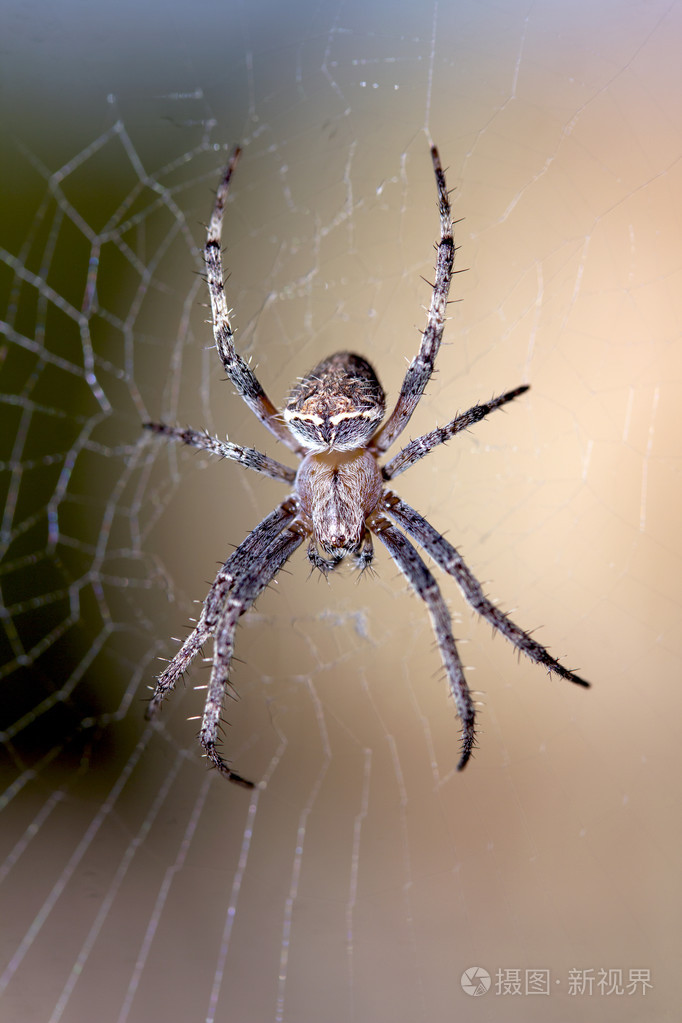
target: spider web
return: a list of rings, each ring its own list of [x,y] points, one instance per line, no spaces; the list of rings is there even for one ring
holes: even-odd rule
[[[5,6],[8,157],[3,163],[2,312],[2,793],[0,1017],[5,1021],[173,1020],[449,1021],[455,1018],[673,1020],[679,943],[679,816],[670,781],[679,775],[680,721],[680,155],[680,3],[614,4],[391,5],[369,4],[186,8],[127,11],[62,7],[42,33],[28,28],[21,6]],[[153,727],[142,716],[160,658],[171,657],[221,560],[284,495],[278,484],[143,435],[139,425],[150,417],[204,428],[287,460],[226,385],[210,342],[199,246],[221,168],[235,141],[245,148],[225,218],[225,257],[240,346],[278,404],[292,381],[330,351],[348,347],[370,357],[393,398],[418,341],[438,224],[427,143],[434,139],[449,170],[460,249],[449,326],[436,377],[409,427],[412,437],[493,393],[530,381],[529,395],[406,473],[395,488],[457,544],[491,595],[595,685],[588,694],[546,678],[477,622],[443,581],[471,685],[481,692],[481,749],[465,773],[456,776],[457,731],[426,615],[382,555],[374,578],[312,579],[299,555],[243,621],[224,743],[237,771],[264,783],[251,796],[206,772],[195,739],[207,669],[199,665]],[[493,979],[485,997],[471,998],[459,978],[477,966]],[[546,971],[548,993],[529,993],[529,971]],[[649,970],[652,988],[629,990],[633,970]],[[571,991],[571,970],[584,971],[584,989]]]

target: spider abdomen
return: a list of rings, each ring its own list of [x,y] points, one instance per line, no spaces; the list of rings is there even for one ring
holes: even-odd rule
[[[302,512],[310,521],[315,542],[328,553],[342,556],[359,549],[365,535],[365,520],[376,508],[381,498],[383,486],[382,476],[375,457],[363,448],[349,451],[332,451],[311,453],[303,460],[297,475],[295,488]]]
[[[361,356],[348,352],[338,352],[316,365],[293,389],[283,412],[284,419],[292,433],[307,449],[319,451],[333,449],[350,451],[366,444],[385,415],[385,393],[371,365]]]

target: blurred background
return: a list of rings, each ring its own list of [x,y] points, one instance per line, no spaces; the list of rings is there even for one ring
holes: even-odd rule
[[[680,942],[680,509],[682,3],[504,3],[200,3],[3,5],[1,294],[2,668],[0,835],[0,1018],[3,1022],[187,1020],[306,1023],[676,1019]],[[298,554],[240,627],[224,746],[237,771],[262,784],[250,794],[207,772],[195,739],[208,669],[199,663],[152,727],[143,713],[161,658],[172,657],[223,559],[285,494],[280,484],[142,434],[147,418],[204,428],[291,462],[235,396],[213,351],[199,249],[222,167],[236,142],[244,148],[225,217],[224,246],[238,343],[275,403],[323,355],[347,347],[371,359],[393,401],[424,322],[439,222],[428,145],[436,142],[447,170],[459,247],[448,329],[435,376],[404,439],[523,382],[531,392],[399,477],[395,488],[456,544],[493,599],[594,685],[588,692],[547,677],[472,615],[450,579],[441,578],[470,682],[480,698],[480,749],[463,775],[455,774],[459,732],[426,613],[382,549],[374,578],[339,572],[325,584]]]

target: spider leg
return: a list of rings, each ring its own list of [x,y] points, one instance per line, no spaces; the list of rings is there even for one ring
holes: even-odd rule
[[[484,618],[522,653],[536,663],[542,664],[550,671],[569,681],[587,688],[590,683],[566,668],[543,647],[517,625],[485,596],[481,586],[456,549],[415,510],[406,504],[390,491],[384,495],[384,508],[420,545],[441,568],[455,579],[465,599],[474,610]]]
[[[208,227],[204,254],[212,312],[213,330],[216,348],[226,373],[249,408],[270,431],[291,450],[297,453],[303,453],[303,449],[290,433],[277,410],[265,393],[255,374],[245,360],[237,353],[234,343],[234,334],[225,295],[221,251],[222,224],[230,180],[241,151],[236,147],[231,157],[217,192],[214,206]]]
[[[370,447],[377,452],[385,452],[405,428],[422,396],[433,372],[435,360],[441,343],[446,319],[446,308],[453,271],[455,248],[450,204],[445,177],[437,149],[433,145],[431,152],[437,187],[440,218],[440,240],[437,251],[436,273],[426,327],[423,333],[418,353],[408,367],[395,408],[373,439]]]
[[[218,735],[234,645],[234,637],[238,620],[252,605],[257,598],[303,541],[307,534],[303,528],[297,528],[287,528],[266,548],[250,559],[248,566],[235,580],[215,631],[213,664],[199,737],[208,759],[227,780],[249,787],[253,785],[234,773],[217,749]]]
[[[291,499],[287,499],[256,526],[220,569],[204,603],[198,622],[177,653],[157,680],[156,688],[146,710],[147,719],[153,719],[158,713],[164,699],[175,687],[205,643],[214,633],[237,578],[242,575],[252,562],[262,556],[276,538],[296,517],[296,505]]]
[[[143,427],[155,433],[230,460],[275,479],[291,483],[295,481],[296,471],[252,448],[247,448],[210,436],[207,431],[200,432],[189,428],[172,427],[162,423],[146,422]]]
[[[462,749],[457,769],[462,770],[468,761],[475,745],[475,707],[464,674],[452,631],[450,614],[434,577],[410,541],[381,514],[372,519],[371,528],[384,544],[415,592],[427,605],[450,687],[462,725]]]
[[[389,461],[382,471],[383,480],[391,480],[409,468],[437,446],[449,440],[457,434],[482,420],[489,414],[529,390],[529,385],[522,385],[500,396],[495,397],[489,402],[473,406],[466,412],[457,416],[449,423],[413,440]]]

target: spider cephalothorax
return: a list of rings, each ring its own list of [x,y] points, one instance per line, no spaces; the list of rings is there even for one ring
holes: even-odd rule
[[[219,571],[196,626],[159,678],[147,712],[152,717],[209,638],[214,642],[213,664],[199,738],[209,761],[229,780],[248,787],[253,785],[231,770],[217,748],[220,719],[227,686],[237,621],[307,537],[309,562],[324,573],[332,571],[349,555],[361,569],[371,565],[374,556],[372,534],[379,538],[428,609],[462,727],[462,746],[458,768],[464,768],[475,744],[475,711],[454,640],[449,612],[432,573],[398,525],[447,573],[454,577],[469,604],[523,653],[555,674],[584,687],[590,684],[564,667],[527,633],[518,627],[483,594],[482,588],[457,551],[422,516],[384,486],[437,446],[528,390],[526,384],[460,414],[449,423],[411,441],[383,466],[379,461],[407,425],[432,374],[443,333],[455,252],[448,192],[436,147],[430,151],[436,178],[441,228],[435,280],[426,326],[417,355],[408,367],[397,403],[385,423],[385,394],[371,365],[357,353],[339,352],[324,360],[296,384],[281,415],[267,397],[253,371],[236,350],[224,292],[220,244],[225,199],[240,150],[234,152],[218,190],[204,250],[216,348],[228,376],[244,400],[265,426],[301,460],[297,471],[257,451],[214,438],[205,433],[154,423],[144,425],[154,432],[216,454],[291,485],[291,494],[248,535]]]

